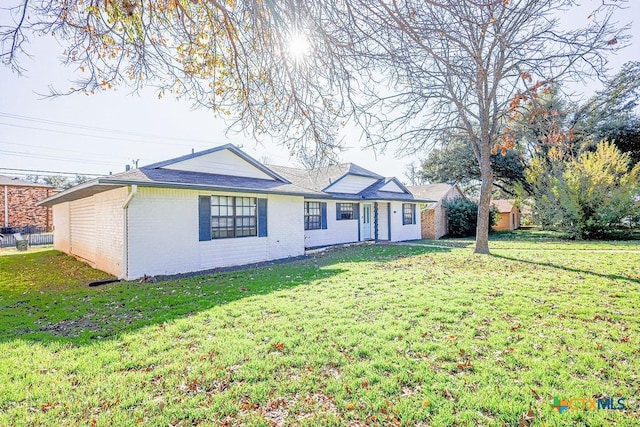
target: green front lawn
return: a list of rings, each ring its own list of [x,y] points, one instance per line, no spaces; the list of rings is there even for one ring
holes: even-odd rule
[[[57,252],[0,253],[0,425],[313,425],[458,425],[637,426],[640,422],[640,242],[564,243],[554,240],[502,239],[494,244],[493,256],[473,256],[467,241],[449,249],[412,246],[366,246],[337,250],[302,261],[256,269],[152,283],[127,282],[88,288],[87,283],[109,277]],[[563,398],[624,397],[627,410],[571,410],[560,414],[551,408],[554,395]]]

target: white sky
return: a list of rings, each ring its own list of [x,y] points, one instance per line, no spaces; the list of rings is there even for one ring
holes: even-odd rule
[[[28,48],[33,58],[23,58],[22,65],[29,71],[21,77],[0,65],[0,168],[8,168],[103,174],[122,171],[125,165],[138,158],[140,166],[191,152],[192,147],[197,151],[230,142],[240,146],[247,152],[259,160],[266,156],[272,164],[286,165],[293,163],[286,150],[274,142],[257,143],[248,135],[230,133],[225,136],[225,124],[205,110],[192,111],[188,102],[164,98],[160,101],[151,89],[136,96],[128,93],[125,88],[88,96],[80,94],[43,100],[39,94],[47,94],[49,85],[62,89],[70,87],[74,70],[64,68],[57,60],[64,50],[49,38],[34,41]],[[341,156],[341,161],[353,162],[386,176],[396,176],[404,181],[405,165],[425,156],[427,153],[418,153],[412,157],[395,158],[392,146],[384,156],[362,148],[357,134],[346,144],[352,147]],[[623,23],[634,21],[631,45],[610,59],[610,68],[615,73],[627,61],[640,59],[640,2],[632,0],[626,9],[618,12],[618,19]],[[584,2],[584,16],[573,12],[566,20],[579,26],[599,0],[588,0]],[[575,89],[588,95],[601,86],[595,82],[586,87]],[[97,132],[86,127],[108,129],[112,132]],[[60,122],[74,126],[56,125],[50,122]],[[0,170],[0,174],[11,175],[8,171]]]

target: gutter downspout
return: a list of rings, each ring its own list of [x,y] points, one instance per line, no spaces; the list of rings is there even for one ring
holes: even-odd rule
[[[117,278],[121,280],[127,280],[129,273],[128,250],[129,247],[128,242],[128,207],[133,198],[137,194],[138,186],[136,185],[131,185],[129,193],[122,207],[123,211],[123,270],[122,274]]]
[[[4,227],[8,227],[8,186],[4,184]]]

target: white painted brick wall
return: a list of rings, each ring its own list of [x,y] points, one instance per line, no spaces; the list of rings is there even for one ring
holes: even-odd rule
[[[123,254],[124,213],[123,206],[128,195],[127,187],[125,187],[93,195],[93,199],[96,207],[95,214],[95,227],[96,251],[95,268],[108,272],[118,277],[122,275],[124,267]]]
[[[146,275],[174,274],[246,264],[304,254],[303,237],[303,219],[300,213],[303,209],[303,198],[298,196],[284,196],[223,192],[204,192],[192,190],[160,189],[144,188],[139,187],[138,192],[129,205],[129,278],[137,278]],[[268,236],[221,239],[199,242],[198,235],[198,195],[225,195],[264,198],[268,198]]]
[[[197,192],[180,190],[139,187],[137,193],[130,201],[127,215],[128,245],[128,267],[127,278],[132,279],[145,275],[172,274],[197,270],[199,262],[198,253],[198,227]]]
[[[336,244],[349,243],[358,241],[358,220],[336,220],[336,201],[322,201],[327,203],[327,229],[313,230],[304,230],[304,242],[305,247],[311,247],[326,246]],[[304,210],[301,206],[299,213],[304,222]],[[301,227],[304,229],[304,223]]]
[[[270,195],[268,198],[268,255],[269,259],[277,259],[300,255],[304,254],[304,217],[303,198],[290,196]]]
[[[92,196],[70,202],[70,253],[88,262],[90,265],[95,266],[96,252],[96,242],[95,233],[96,229],[95,216],[95,211],[96,207]]]
[[[53,205],[54,241],[54,248],[82,259],[93,267],[107,272],[116,276],[121,276],[123,269],[123,213],[122,206],[127,195],[127,188],[119,188],[74,201]]]
[[[416,224],[407,225],[403,225],[402,220],[402,202],[395,202],[391,202],[391,241],[400,241],[420,239],[421,237],[420,209],[418,205],[416,207]]]
[[[54,249],[67,253],[70,253],[70,225],[69,202],[54,205],[52,209],[54,233]]]

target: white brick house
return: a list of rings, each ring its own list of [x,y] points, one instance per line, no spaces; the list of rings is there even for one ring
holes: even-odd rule
[[[285,258],[303,255],[305,248],[368,240],[408,240],[420,238],[420,218],[417,199],[395,178],[385,178],[352,164],[340,165],[310,171],[262,165],[231,144],[91,181],[52,196],[39,203],[53,208],[54,247],[120,278],[133,279],[147,275],[176,274]]]

